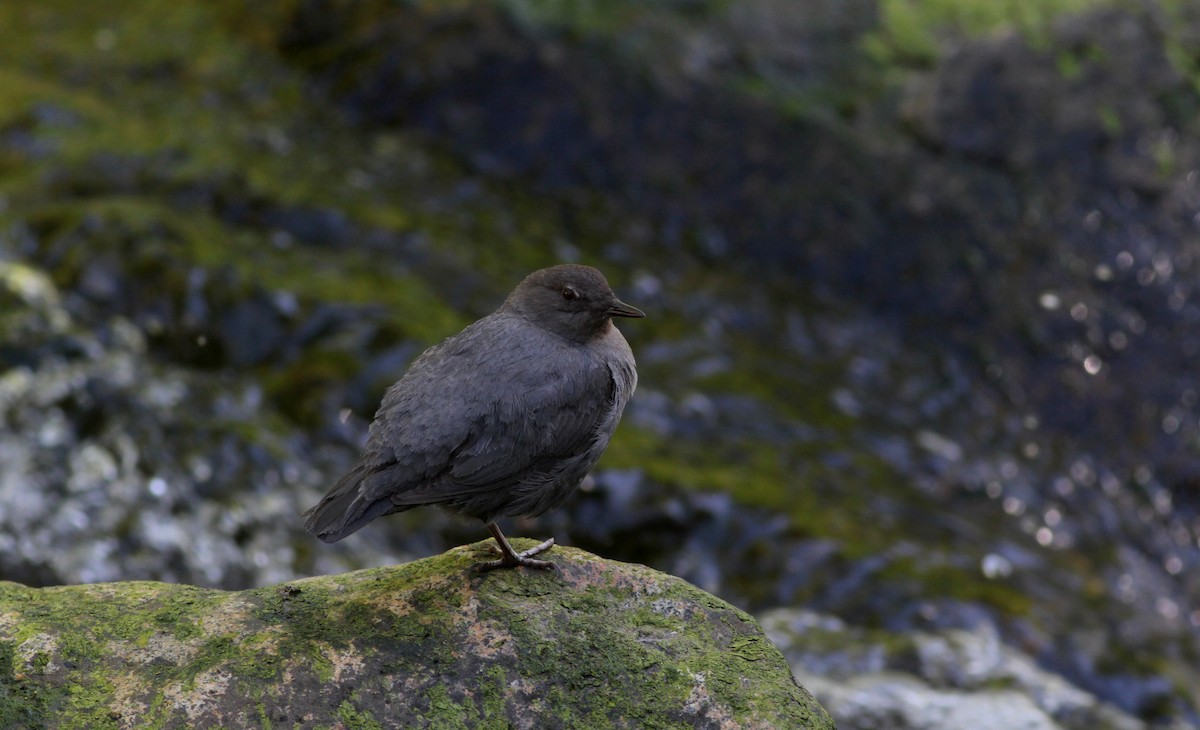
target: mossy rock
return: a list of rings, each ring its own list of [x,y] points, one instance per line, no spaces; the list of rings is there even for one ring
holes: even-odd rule
[[[404,565],[300,580],[261,589],[232,592],[153,582],[129,582],[34,589],[10,582],[0,582],[0,727],[54,728],[211,727],[238,728],[375,728],[379,727],[600,728],[618,727],[833,728],[832,721],[807,691],[797,685],[784,658],[749,615],[679,579],[641,566],[603,560],[580,550],[556,546],[549,554],[560,569],[546,572],[523,569],[476,574],[469,567],[489,554],[484,542]]]

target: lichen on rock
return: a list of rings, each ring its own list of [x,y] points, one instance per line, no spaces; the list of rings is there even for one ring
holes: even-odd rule
[[[180,727],[608,727],[833,728],[833,723],[810,694],[796,683],[783,657],[749,615],[677,578],[641,566],[607,561],[576,549],[556,547],[550,555],[560,568],[552,572],[500,571],[478,576],[469,567],[486,554],[484,542],[404,565],[310,578],[248,591],[232,592],[153,582],[128,582],[33,589],[14,583],[0,583],[0,725],[7,727],[89,728]]]

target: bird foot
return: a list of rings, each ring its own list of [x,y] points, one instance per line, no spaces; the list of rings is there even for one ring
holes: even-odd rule
[[[477,563],[472,566],[475,571],[481,573],[501,568],[509,568],[521,566],[540,569],[556,569],[557,565],[551,561],[539,560],[531,557],[551,548],[554,544],[554,539],[550,538],[534,547],[519,553],[513,552],[507,543],[489,546],[491,551],[502,556],[496,560]],[[506,552],[505,548],[509,548]]]

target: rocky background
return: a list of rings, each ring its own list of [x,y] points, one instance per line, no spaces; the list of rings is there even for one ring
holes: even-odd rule
[[[622,325],[640,361],[641,385],[613,444],[583,491],[555,514],[508,528],[675,573],[756,613],[841,727],[1200,727],[1200,385],[1200,135],[1200,6],[1187,1],[1049,0],[1035,4],[875,0],[602,2],[324,0],[0,3],[0,577],[34,586],[146,578],[234,589],[412,559],[482,537],[482,527],[429,510],[391,517],[332,547],[306,536],[297,517],[351,464],[382,391],[420,350],[491,310],[528,270],[564,260],[596,264],[650,318]]]

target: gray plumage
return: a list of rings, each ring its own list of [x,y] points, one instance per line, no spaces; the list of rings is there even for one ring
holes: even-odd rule
[[[501,516],[536,516],[561,504],[596,462],[609,442],[637,380],[633,353],[611,320],[613,316],[642,317],[644,313],[619,301],[600,272],[588,266],[562,265],[536,271],[522,281],[498,310],[423,353],[385,394],[358,463],[306,514],[306,529],[327,543],[343,539],[377,517],[423,505],[439,505],[484,521],[496,537],[503,559],[483,565],[483,569],[516,565],[551,566],[527,557],[551,546],[552,540],[521,555],[514,554],[493,522]]]

